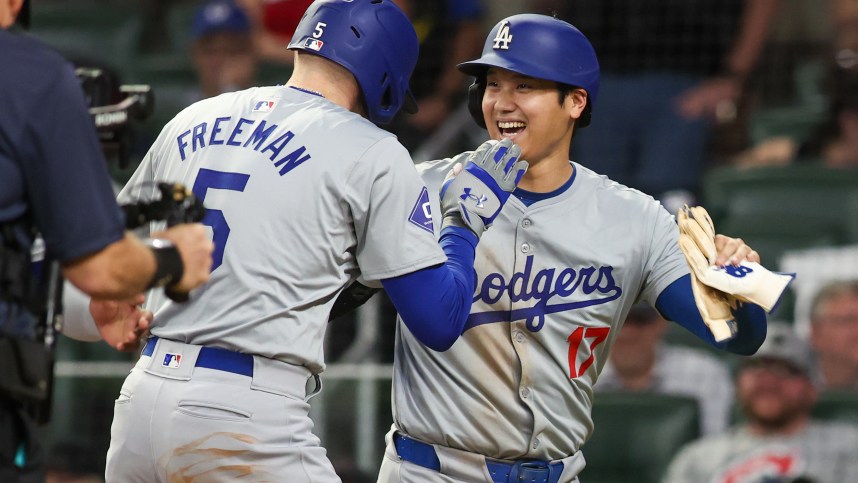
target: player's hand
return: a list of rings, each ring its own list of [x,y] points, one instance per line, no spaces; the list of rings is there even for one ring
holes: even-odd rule
[[[491,140],[484,143],[464,159],[464,164],[461,170],[454,169],[445,181],[441,190],[442,229],[447,226],[459,226],[468,228],[480,237],[485,229],[491,225],[512,192],[520,181],[527,169],[528,163],[520,159],[521,149],[507,138],[499,142]]]
[[[180,224],[163,231],[152,234],[152,238],[161,238],[169,240],[179,251],[183,264],[183,272],[181,280],[170,287],[176,291],[186,293],[209,280],[214,244],[208,237],[205,227],[197,222],[192,224]]]
[[[141,294],[136,297],[127,301],[91,300],[89,310],[104,341],[119,351],[126,352],[133,352],[139,349],[141,339],[148,330],[153,319],[152,312],[141,309],[140,305],[144,302],[145,296]]]
[[[745,260],[756,263],[762,263],[758,253],[744,242],[741,238],[733,238],[720,234],[716,234],[714,240],[716,251],[715,265],[721,266],[728,265],[736,266]]]

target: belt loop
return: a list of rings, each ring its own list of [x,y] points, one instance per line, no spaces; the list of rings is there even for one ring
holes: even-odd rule
[[[322,380],[318,374],[313,374],[314,386],[313,390],[308,393],[304,399],[306,403],[310,399],[319,394],[322,390]]]

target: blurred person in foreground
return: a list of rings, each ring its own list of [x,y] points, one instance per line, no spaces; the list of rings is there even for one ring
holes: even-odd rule
[[[668,469],[665,483],[755,483],[811,481],[818,483],[838,483],[858,481],[858,461],[855,457],[855,449],[858,445],[858,426],[843,423],[813,421],[810,413],[817,399],[817,392],[812,381],[813,356],[809,347],[796,336],[791,326],[783,323],[770,323],[766,340],[755,355],[743,362],[739,368],[736,380],[736,391],[745,421],[722,434],[708,437],[691,443],[682,449]]]
[[[700,406],[701,433],[705,435],[719,433],[727,428],[734,395],[729,369],[720,359],[703,351],[687,347],[672,346],[664,343],[662,339],[669,325],[656,310],[645,304],[638,304],[632,307],[615,341],[609,360],[594,387],[595,392],[649,392],[694,397]]]
[[[208,280],[213,246],[202,225],[181,225],[155,235],[148,245],[125,229],[122,213],[114,198],[102,149],[80,83],[70,63],[41,42],[11,29],[21,11],[23,19],[29,19],[29,6],[22,0],[0,0],[0,65],[8,66],[0,71],[0,259],[0,482],[9,483],[45,481],[44,457],[35,423],[47,421],[43,410],[50,402],[56,319],[48,305],[55,300],[36,287],[57,287],[62,277],[96,299],[131,299],[148,288],[167,285],[185,293]],[[44,242],[46,254],[41,273],[34,269],[32,250],[38,234]],[[113,328],[125,337],[122,324],[106,324],[101,334],[110,343],[115,342]]]

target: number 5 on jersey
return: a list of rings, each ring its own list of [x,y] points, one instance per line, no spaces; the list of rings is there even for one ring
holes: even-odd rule
[[[192,192],[206,207],[206,214],[201,223],[211,227],[213,231],[213,240],[215,249],[212,255],[213,261],[211,270],[212,272],[222,264],[225,247],[231,230],[222,210],[210,208],[205,201],[209,189],[223,189],[243,192],[250,175],[240,173],[224,172],[201,168],[193,185]]]

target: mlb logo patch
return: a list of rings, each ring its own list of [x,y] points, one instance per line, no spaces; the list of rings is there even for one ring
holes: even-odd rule
[[[270,100],[262,100],[256,102],[254,109],[253,107],[253,112],[267,112],[272,110],[275,105],[275,102]]]
[[[162,363],[163,367],[174,368],[179,368],[181,359],[182,358],[181,354],[177,354],[167,353]]]
[[[312,38],[308,38],[305,42],[305,48],[307,48],[316,51],[320,51],[324,44],[324,42],[320,40]]]
[[[434,229],[427,187],[423,187],[419,196],[413,208],[409,218],[410,222],[427,231],[434,234]]]

